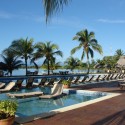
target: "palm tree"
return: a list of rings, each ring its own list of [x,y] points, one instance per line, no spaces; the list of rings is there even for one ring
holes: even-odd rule
[[[120,56],[123,56],[125,54],[123,50],[119,49],[117,49],[115,53],[116,59],[119,60]]]
[[[53,61],[51,60],[55,60],[55,57],[54,56],[58,55],[62,57],[63,56],[62,51],[58,50],[60,48],[55,44],[51,44],[51,42],[45,42],[47,43],[40,42],[36,44],[35,47],[37,49],[35,54],[34,55],[34,60],[38,59],[42,57],[45,57],[45,59],[43,63],[43,64],[47,64],[48,74],[49,76],[50,72],[50,63]]]
[[[21,39],[13,41],[10,47],[9,47],[13,52],[14,53],[18,56],[19,56],[23,59],[25,60],[26,72],[26,76],[27,74],[27,65],[28,59],[30,59],[33,53],[34,49],[33,43],[33,39],[28,40],[28,38],[24,39]]]
[[[63,10],[64,5],[68,5],[68,3],[72,0],[42,0],[43,2],[44,9],[45,11],[46,19],[46,23],[47,23],[49,19],[50,19],[52,15],[60,11],[61,10]]]
[[[51,60],[50,63],[50,69],[52,72],[53,74],[53,70],[59,69],[61,66],[61,62],[56,62],[55,60]],[[43,68],[47,69],[48,68],[47,64],[43,64],[42,67]]]
[[[10,76],[12,76],[12,74],[13,70],[18,69],[22,64],[23,66],[23,62],[20,60],[18,60],[18,56],[14,56],[16,55],[11,51],[8,49],[6,49],[6,51],[5,49],[1,55],[1,56],[3,60],[3,67],[2,65],[3,70],[5,70],[9,72]]]
[[[88,72],[86,73],[89,73],[89,53],[92,59],[94,56],[94,51],[92,50],[94,50],[100,53],[101,55],[102,53],[102,49],[101,44],[100,46],[95,38],[95,36],[94,32],[90,32],[90,34],[86,28],[85,30],[83,30],[77,33],[75,37],[74,36],[73,40],[78,40],[79,41],[79,45],[71,50],[71,54],[73,54],[78,50],[82,48],[83,50],[81,57],[81,59],[82,61],[84,57],[86,54],[88,67]]]
[[[72,69],[70,70],[73,71],[73,69],[78,68],[79,65],[80,67],[80,60],[77,58],[75,58],[71,56],[69,58],[68,57],[64,63],[66,65],[64,66],[68,69]]]

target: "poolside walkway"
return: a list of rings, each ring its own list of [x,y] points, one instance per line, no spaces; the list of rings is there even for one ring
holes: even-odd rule
[[[125,125],[125,90],[120,90],[119,87],[114,87],[110,88],[96,88],[90,89],[88,90],[96,91],[100,91],[111,92],[120,93],[122,94],[116,97],[92,104],[84,107],[69,111],[52,116],[48,118],[41,119],[34,121],[33,121],[29,123],[25,123],[24,125]],[[82,89],[81,86],[80,88]]]

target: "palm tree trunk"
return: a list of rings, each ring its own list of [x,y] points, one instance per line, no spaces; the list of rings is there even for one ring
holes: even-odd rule
[[[26,76],[27,74],[27,59],[25,59],[25,63],[26,69]]]
[[[10,76],[12,76],[12,71],[10,71]]]
[[[13,71],[9,70],[9,75],[12,76],[12,72]]]
[[[47,65],[48,71],[48,75],[50,75],[50,69],[49,65],[49,61],[48,59]]]
[[[89,74],[90,67],[89,63],[89,59],[87,59],[87,61],[88,69],[87,74]]]

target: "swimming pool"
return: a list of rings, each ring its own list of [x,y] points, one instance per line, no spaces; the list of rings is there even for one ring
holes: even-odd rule
[[[111,97],[114,94],[102,92],[95,92],[84,90],[72,90],[64,89],[63,92],[67,94],[61,97],[62,98],[50,99],[40,99],[37,97],[28,98],[22,99],[15,99],[18,103],[18,108],[16,114],[19,117],[24,119],[31,117],[29,118],[37,119],[37,117],[39,117],[46,113],[53,112],[63,112],[68,110],[72,110],[72,109],[84,106],[87,101],[87,103],[94,100],[103,98],[109,96]],[[35,91],[44,91],[44,93],[48,93],[49,94],[51,89],[47,87],[43,88],[36,88],[32,90],[25,90],[25,89],[20,92]],[[0,99],[12,99],[8,97],[7,97],[5,93],[4,94],[0,94]]]

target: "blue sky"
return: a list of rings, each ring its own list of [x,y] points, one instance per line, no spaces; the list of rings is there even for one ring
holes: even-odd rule
[[[62,52],[63,50],[63,59],[58,57],[58,60],[63,61],[70,56],[70,52],[72,48],[76,47],[79,42],[71,40],[77,32],[87,28],[89,32],[90,31],[95,31],[95,36],[98,41],[101,46],[102,44],[103,52],[103,56],[102,56],[95,52],[94,59],[102,58],[104,56],[113,55],[117,49],[122,49],[124,52],[124,48],[125,18],[125,0],[73,0],[68,6],[64,7],[64,10],[60,13],[53,16],[51,22],[46,26],[44,12],[42,4],[42,0],[0,0],[0,44],[1,42],[0,49],[0,53],[11,44],[12,41],[18,39],[23,38],[25,39],[26,37],[34,39],[34,43],[42,41],[43,42],[48,41],[52,41],[52,43],[56,43],[59,47]],[[80,59],[81,55],[81,51],[78,51],[74,56]]]

